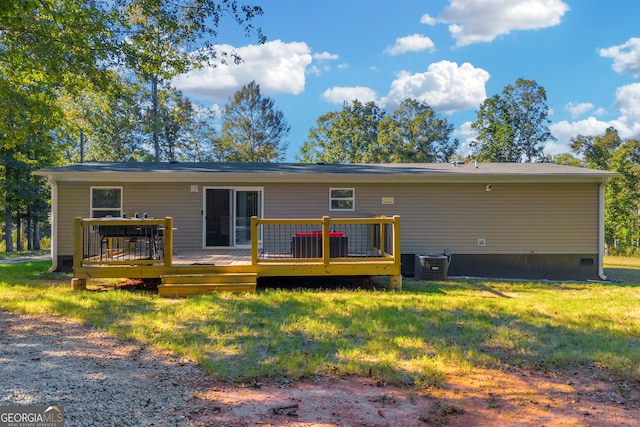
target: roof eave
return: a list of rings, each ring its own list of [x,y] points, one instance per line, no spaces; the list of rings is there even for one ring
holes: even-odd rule
[[[596,173],[582,174],[509,174],[481,173],[459,174],[440,173],[426,174],[364,174],[360,173],[354,174],[345,173],[335,174],[268,173],[188,172],[174,171],[152,172],[73,172],[43,171],[34,172],[37,176],[45,176],[52,182],[146,182],[150,183],[159,182],[218,182],[249,183],[261,182],[268,183],[343,183],[347,182],[356,183],[388,184],[395,183],[545,183],[562,182],[566,183],[605,182],[610,178],[615,177],[615,173],[600,171]]]

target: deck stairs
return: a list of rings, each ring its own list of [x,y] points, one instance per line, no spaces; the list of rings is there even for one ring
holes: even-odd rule
[[[187,296],[217,292],[255,292],[257,283],[257,274],[253,273],[220,273],[216,274],[184,274],[162,275],[162,284],[158,286],[158,295],[165,297],[174,297]]]

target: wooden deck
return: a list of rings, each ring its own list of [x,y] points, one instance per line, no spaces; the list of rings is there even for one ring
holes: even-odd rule
[[[357,276],[389,276],[392,289],[401,289],[399,226],[399,217],[387,218],[331,219],[325,216],[320,220],[293,220],[259,219],[254,217],[251,224],[252,230],[251,249],[226,249],[174,250],[172,219],[135,220],[113,219],[105,220],[76,218],[74,230],[74,263],[72,285],[73,289],[84,289],[88,278],[161,278],[162,282],[158,289],[161,296],[181,296],[220,291],[242,292],[255,291],[258,277]],[[147,239],[146,247],[141,248],[140,239],[128,232],[118,236],[108,237],[95,230],[113,227],[121,232],[123,226],[137,230],[164,230],[156,236]],[[310,233],[294,232],[295,228],[310,224],[323,230]],[[273,241],[259,240],[258,236],[273,234],[284,227],[280,237]],[[303,238],[305,252],[295,246],[299,241],[295,239],[300,233]],[[346,227],[336,240],[333,228]],[[149,256],[141,260],[140,249]],[[343,246],[348,241],[349,247]]]
[[[202,250],[195,250],[174,252],[173,257],[173,265],[215,265],[220,266],[243,265],[251,265],[251,249],[204,249]]]

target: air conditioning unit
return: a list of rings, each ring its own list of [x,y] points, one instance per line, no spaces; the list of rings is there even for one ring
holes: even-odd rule
[[[448,268],[449,260],[446,255],[438,254],[417,254],[415,257],[415,278],[419,280],[447,280],[448,276]]]

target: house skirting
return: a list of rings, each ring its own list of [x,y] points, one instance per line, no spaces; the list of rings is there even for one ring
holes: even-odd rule
[[[567,280],[598,280],[598,254],[452,254],[448,267],[448,276],[488,277],[493,278]],[[402,254],[402,273],[406,278],[415,276],[414,266],[415,254]]]
[[[58,255],[57,258],[56,268],[55,271],[58,272],[71,273],[73,270],[73,256],[71,255]]]
[[[487,255],[452,254],[448,268],[448,276],[461,276],[524,279],[573,280],[598,280],[598,254],[552,254],[528,255],[524,254],[516,255],[503,254]],[[406,277],[415,277],[415,254],[402,254],[402,275]],[[72,256],[58,256],[57,271],[71,272],[73,267]]]

